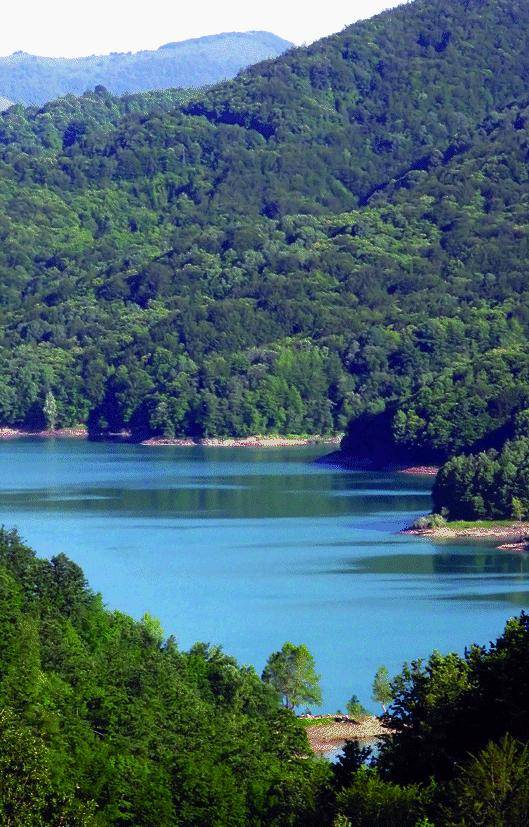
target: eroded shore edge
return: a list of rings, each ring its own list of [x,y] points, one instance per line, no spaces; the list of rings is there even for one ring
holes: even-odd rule
[[[367,742],[376,740],[385,735],[391,734],[392,730],[384,725],[381,719],[373,715],[359,721],[345,717],[314,716],[315,724],[311,725],[306,719],[306,732],[312,751],[317,754],[328,752],[341,746],[348,740],[355,740]]]
[[[201,439],[152,437],[139,438],[129,431],[109,434],[101,434],[91,437],[87,429],[81,426],[69,428],[34,430],[5,427],[0,428],[0,440],[14,440],[27,438],[50,439],[87,439],[91,438],[95,441],[125,442],[153,447],[245,447],[255,448],[276,447],[300,447],[321,444],[338,445],[342,438],[342,434],[325,436],[315,435],[304,436],[258,435],[244,437],[222,438],[205,438]]]
[[[511,523],[493,523],[485,526],[481,521],[475,525],[453,526],[449,524],[445,526],[425,528],[416,528],[410,527],[402,530],[402,534],[428,538],[441,541],[455,539],[466,539],[486,541],[503,541],[496,547],[502,550],[528,552],[528,544],[526,539],[529,535],[529,521],[515,521]]]

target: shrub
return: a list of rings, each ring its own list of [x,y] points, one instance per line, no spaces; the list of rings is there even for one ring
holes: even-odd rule
[[[431,514],[422,516],[415,520],[411,527],[414,529],[421,529],[440,528],[447,525],[447,520],[445,516],[441,514],[433,513]]]

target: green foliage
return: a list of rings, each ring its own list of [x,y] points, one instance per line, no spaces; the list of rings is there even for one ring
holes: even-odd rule
[[[499,827],[524,827],[529,821],[529,748],[519,743],[507,734],[499,743],[490,742],[480,753],[465,765],[449,789],[448,802],[442,811],[443,823],[448,827],[458,827],[469,824],[484,827],[495,825]]]
[[[511,509],[513,518],[521,522],[527,514],[527,504],[522,501],[519,497],[513,496]]]
[[[374,701],[382,705],[384,712],[386,712],[386,707],[393,701],[393,690],[387,667],[381,665],[376,672],[373,680],[372,691],[372,697]]]
[[[57,422],[58,408],[56,400],[51,391],[48,391],[44,400],[43,413],[45,419],[46,427],[52,430],[55,428]]]
[[[369,752],[352,743],[345,746],[344,754],[333,767],[333,777],[321,796],[321,824],[383,825],[408,824],[414,827],[489,825],[516,827],[527,823],[529,809],[529,617],[524,612],[520,617],[510,620],[500,638],[488,647],[470,646],[463,657],[454,654],[442,655],[436,652],[425,662],[416,660],[391,682],[394,695],[388,722],[396,734],[384,737],[380,752],[368,766]]]
[[[398,824],[404,827],[416,827],[418,821],[426,812],[430,797],[427,791],[416,785],[402,786],[382,780],[376,770],[362,766],[355,774],[351,784],[337,794],[336,805],[342,816],[346,816],[353,827],[393,827]]]
[[[0,424],[41,427],[46,391],[57,400],[57,426],[87,423],[93,432],[126,429],[165,437],[337,432],[350,423],[344,449],[385,461],[417,457],[443,461],[453,452],[487,449],[513,435],[514,418],[529,405],[528,325],[526,275],[529,181],[526,166],[529,115],[524,97],[529,66],[523,35],[529,28],[527,4],[506,2],[416,0],[306,48],[294,50],[190,99],[177,91],[114,98],[101,88],[80,98],[66,97],[41,109],[14,107],[0,116],[0,266],[3,336],[0,345]]]
[[[4,709],[0,712],[0,811],[2,824],[6,827],[40,827],[45,824],[68,825],[76,827],[93,824],[93,805],[74,800],[73,795],[62,797],[53,781],[52,755],[42,739],[35,735],[29,727],[22,724],[11,711]]]
[[[414,529],[419,529],[442,528],[447,526],[447,519],[443,514],[433,513],[434,514],[425,515],[418,518],[413,522],[412,527]]]
[[[272,687],[282,696],[285,707],[291,709],[303,703],[321,704],[322,700],[320,685],[320,676],[316,673],[314,659],[307,647],[303,644],[297,646],[287,641],[280,650],[270,655],[262,674],[263,681]]]
[[[442,655],[435,652],[426,662],[416,661],[406,667],[392,683],[394,693],[389,720],[396,733],[383,747],[378,764],[386,776],[399,783],[415,783],[428,780],[432,775],[439,781],[453,780],[456,766],[463,764],[469,754],[476,754],[486,747],[490,740],[498,742],[508,733],[523,743],[527,743],[529,708],[527,702],[529,687],[529,617],[524,612],[520,617],[508,620],[504,633],[488,647],[470,647],[462,658],[455,654]]]
[[[186,653],[178,650],[172,638],[165,640],[159,622],[147,614],[139,624],[123,614],[104,610],[100,597],[91,592],[79,567],[61,555],[49,561],[37,559],[14,532],[0,531],[0,822],[7,825],[135,825],[229,825],[310,823],[317,793],[327,771],[307,757],[308,745],[304,731],[290,711],[280,708],[275,692],[261,682],[253,669],[241,667],[220,649],[201,644]]]
[[[358,697],[354,693],[346,704],[346,710],[349,716],[355,719],[360,719],[365,717],[369,715],[368,711],[361,703]]]
[[[435,512],[445,509],[450,518],[468,520],[513,518],[520,521],[529,514],[529,437],[519,437],[518,439],[507,441],[500,453],[493,450],[476,454],[455,456],[439,470],[432,493]]]

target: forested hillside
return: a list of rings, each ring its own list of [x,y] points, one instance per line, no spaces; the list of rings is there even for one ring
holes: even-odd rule
[[[141,105],[114,99],[102,89],[77,101],[67,98],[40,110],[14,108],[0,117],[0,265],[3,335],[0,345],[0,421],[9,425],[42,426],[44,401],[51,392],[57,404],[56,425],[87,422],[94,432],[130,428],[140,433],[204,436],[280,432],[328,433],[350,425],[346,447],[354,454],[383,443],[383,453],[439,459],[487,440],[529,404],[526,273],[528,216],[529,62],[524,33],[529,35],[529,6],[502,0],[417,1],[351,27],[306,49],[295,50],[187,101],[143,99]]]
[[[36,56],[20,51],[8,56],[0,57],[0,90],[14,102],[29,105],[39,105],[65,94],[80,95],[97,85],[103,85],[116,95],[173,87],[196,88],[226,80],[235,76],[241,69],[262,60],[278,56],[293,44],[269,32],[254,31],[227,33],[168,43],[155,50],[145,50],[133,53],[115,53],[77,58],[57,58]]]
[[[39,560],[14,532],[0,531],[0,822],[6,825],[157,825],[283,825],[300,823],[314,811],[314,793],[322,771],[306,761],[307,738],[291,712],[281,708],[276,693],[262,682],[252,668],[241,667],[217,647],[199,643],[188,652],[180,651],[173,636],[165,639],[158,622],[147,614],[140,623],[103,607],[100,597],[89,590],[80,568],[61,554],[50,561]]]
[[[173,636],[166,638],[157,620],[146,614],[139,623],[122,613],[105,609],[100,596],[90,590],[79,567],[63,555],[39,560],[14,531],[0,530],[0,822],[7,827],[57,825],[73,827],[174,827],[385,827],[398,824],[407,827],[462,827],[467,824],[524,826],[529,814],[529,617],[510,619],[502,636],[489,647],[471,646],[463,656],[434,652],[428,660],[411,662],[391,684],[393,699],[386,721],[394,731],[370,767],[366,763],[369,752],[352,742],[336,765],[311,757],[305,732],[290,710],[281,707],[279,694],[217,647],[198,643],[188,653],[180,650]]]

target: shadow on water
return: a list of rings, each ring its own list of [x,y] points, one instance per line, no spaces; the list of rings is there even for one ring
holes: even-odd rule
[[[529,590],[521,590],[509,592],[471,593],[466,592],[462,595],[442,595],[439,599],[447,601],[461,601],[461,600],[478,603],[486,603],[509,604],[517,611],[529,607]]]
[[[451,575],[455,576],[468,575],[529,575],[529,555],[512,554],[496,551],[470,551],[451,552],[438,552],[381,554],[364,557],[357,556],[343,560],[341,565],[328,570],[332,574],[345,574],[349,573],[360,574],[407,575]]]
[[[323,475],[291,476],[285,473],[275,476],[221,476],[204,479],[183,475],[174,480],[168,475],[155,481],[148,479],[139,487],[126,480],[117,488],[101,485],[94,487],[65,485],[58,487],[52,484],[42,488],[9,489],[2,491],[2,502],[16,511],[45,511],[51,514],[82,511],[86,513],[155,516],[176,516],[197,515],[245,519],[268,517],[284,518],[299,517],[319,517],[348,515],[362,517],[375,506],[377,511],[394,513],[427,510],[429,503],[429,492],[422,493],[414,489],[398,489],[391,493],[366,493],[365,480],[361,482],[361,494],[344,475],[339,479],[329,474]]]

